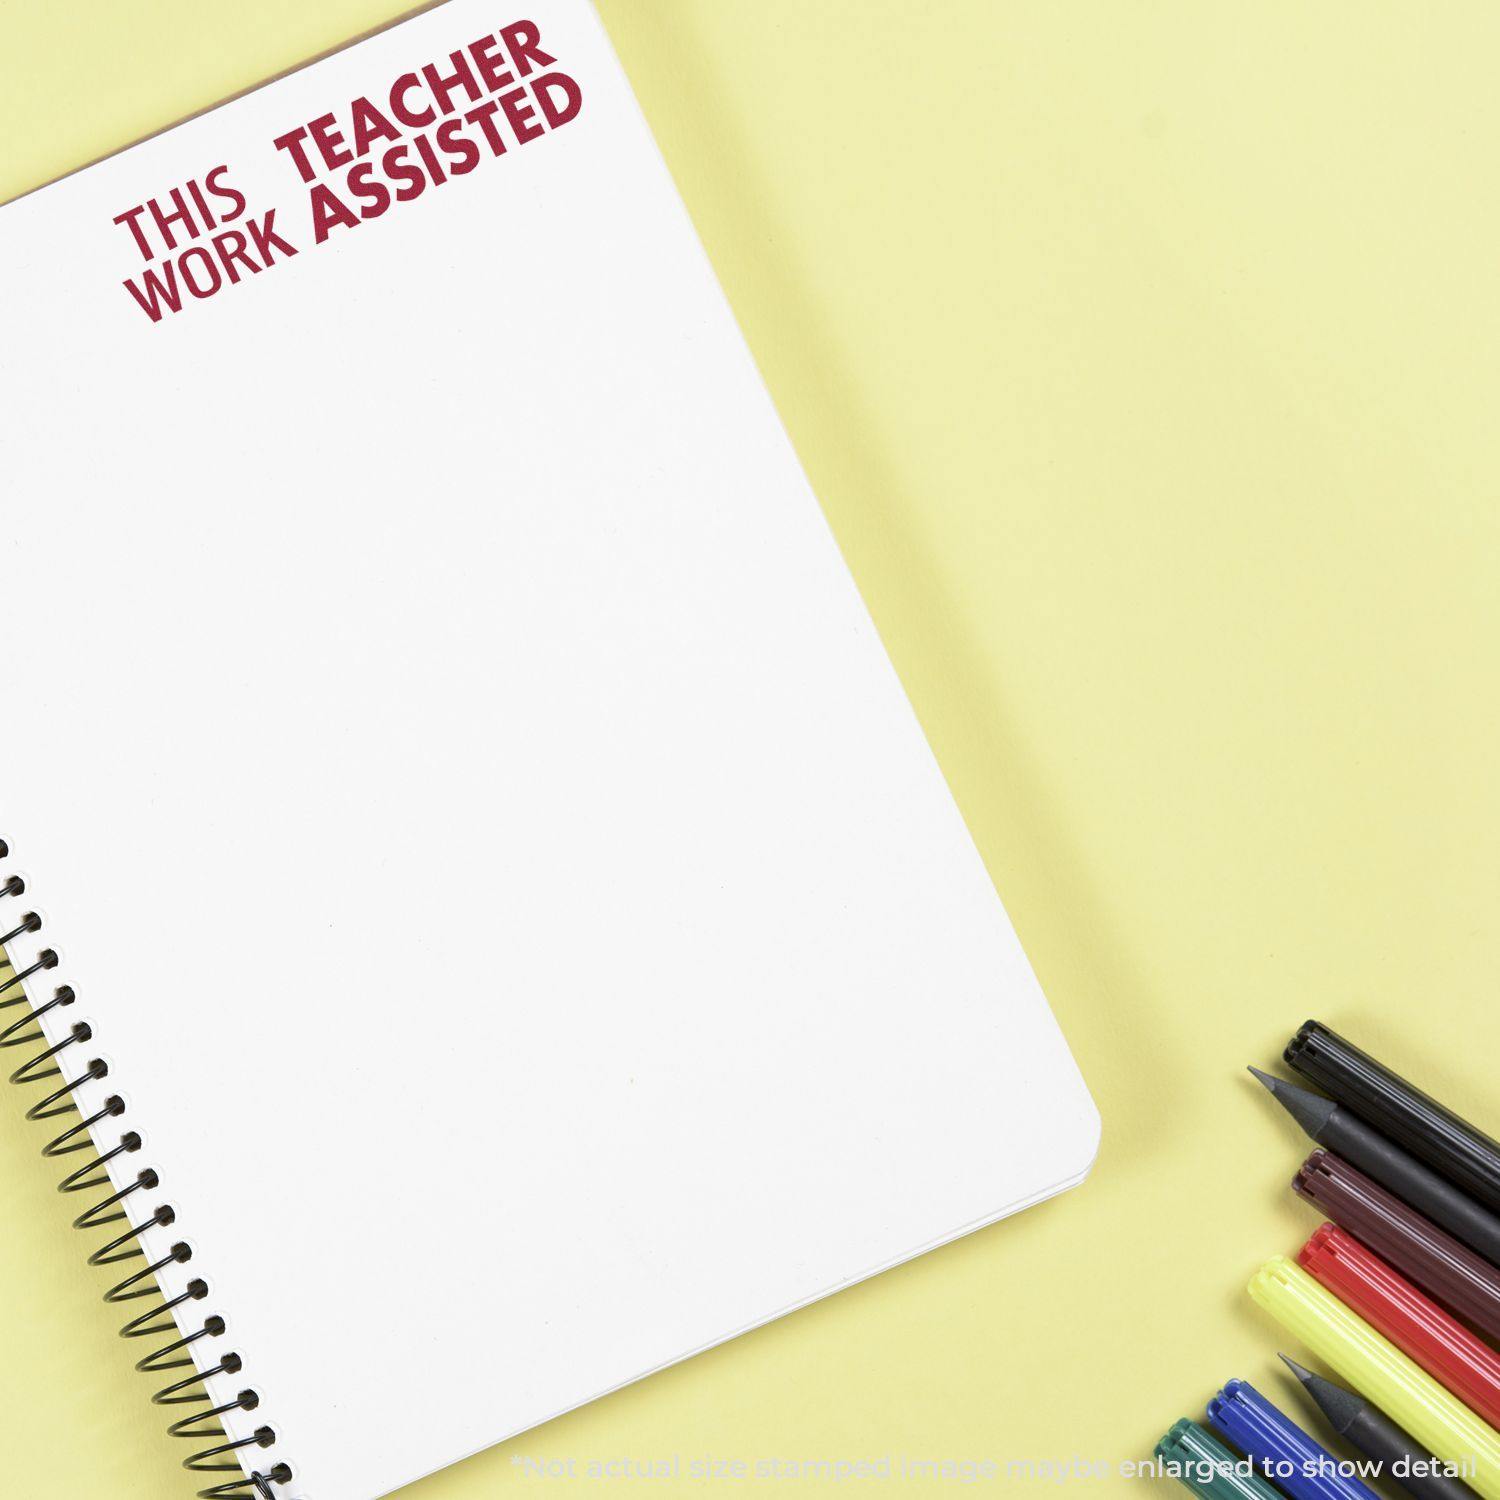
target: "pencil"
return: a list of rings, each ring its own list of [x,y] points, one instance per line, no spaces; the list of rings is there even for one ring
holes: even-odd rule
[[[1421,1500],[1474,1500],[1474,1492],[1459,1480],[1437,1470],[1438,1461],[1362,1397],[1315,1375],[1282,1353],[1281,1357],[1337,1434],[1380,1467],[1372,1477],[1387,1478]]]

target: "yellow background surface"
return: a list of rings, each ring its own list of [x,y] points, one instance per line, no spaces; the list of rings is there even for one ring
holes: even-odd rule
[[[590,1460],[680,1460],[678,1479],[617,1481],[649,1494],[957,1492],[962,1480],[693,1479],[693,1460],[908,1460],[997,1461],[985,1491],[1036,1489],[1009,1461],[1139,1458],[1167,1425],[1236,1374],[1292,1401],[1273,1364],[1279,1338],[1242,1292],[1260,1258],[1293,1249],[1316,1222],[1286,1189],[1304,1143],[1239,1069],[1269,1062],[1306,1014],[1345,1029],[1493,1131],[1499,1130],[1500,784],[1495,762],[1500,656],[1500,192],[1500,10],[1490,4],[1161,0],[1051,4],[972,0],[602,0],[605,18],[809,472],[1103,1112],[1104,1150],[1086,1187],[518,1439],[408,1492],[418,1500],[601,1489]],[[391,0],[0,0],[0,199],[388,19]],[[156,1500],[192,1493],[67,1224],[70,1213],[13,1098],[0,1121],[0,1494]],[[331,1158],[358,1146],[359,1123],[310,1117],[309,1136]],[[295,1276],[298,1226],[256,1230]],[[575,1463],[578,1479],[527,1477],[522,1457]],[[145,932],[140,962],[171,963],[170,932]],[[11,701],[10,733],[47,733]],[[1119,1496],[1135,1480],[1080,1481]]]

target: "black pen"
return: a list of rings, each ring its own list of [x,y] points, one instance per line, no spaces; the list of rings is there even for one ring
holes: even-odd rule
[[[1284,1061],[1353,1112],[1489,1208],[1500,1212],[1500,1144],[1341,1036],[1313,1019],[1305,1023],[1285,1049]]]

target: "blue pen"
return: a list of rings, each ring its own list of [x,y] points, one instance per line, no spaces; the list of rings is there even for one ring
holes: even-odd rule
[[[1340,1472],[1339,1461],[1244,1380],[1232,1380],[1207,1404],[1211,1424],[1231,1443],[1255,1462],[1256,1468],[1294,1500],[1379,1500],[1370,1488],[1348,1472]]]

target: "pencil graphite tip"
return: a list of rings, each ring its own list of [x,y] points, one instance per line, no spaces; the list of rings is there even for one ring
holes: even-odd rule
[[[1318,1141],[1333,1115],[1337,1106],[1325,1097],[1249,1065],[1248,1070],[1311,1138]]]
[[[1343,1434],[1360,1415],[1365,1408],[1365,1402],[1353,1393],[1318,1376],[1301,1366],[1284,1354],[1279,1354],[1281,1359],[1293,1373],[1311,1398],[1337,1432]]]

